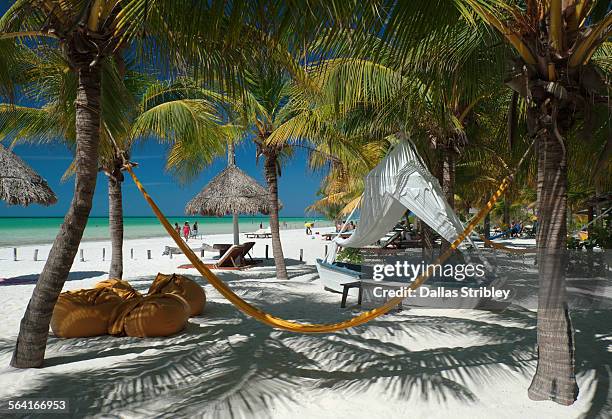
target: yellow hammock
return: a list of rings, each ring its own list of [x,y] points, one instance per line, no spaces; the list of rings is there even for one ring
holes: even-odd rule
[[[241,311],[263,323],[275,328],[302,333],[322,333],[338,331],[363,324],[388,312],[400,303],[404,299],[400,297],[391,299],[382,306],[364,313],[342,322],[329,324],[304,324],[276,317],[253,306],[238,296],[208,268],[204,264],[174,229],[155,203],[145,190],[133,171],[131,164],[127,163],[125,167],[132,177],[136,185],[165,229],[196,269],[208,280],[210,284]],[[487,213],[491,210],[498,199],[510,185],[514,175],[510,175],[503,180],[499,188],[493,195],[487,204],[480,210],[446,252],[438,257],[434,264],[441,264],[447,259]],[[426,272],[415,279],[408,288],[413,290],[421,286],[430,275],[433,270],[428,268]]]

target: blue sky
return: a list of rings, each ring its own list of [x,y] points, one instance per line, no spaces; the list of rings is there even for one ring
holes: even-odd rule
[[[226,166],[226,157],[219,158],[188,185],[181,185],[171,176],[164,171],[165,146],[152,141],[135,146],[132,160],[138,162],[137,174],[147,190],[166,214],[171,216],[184,214],[184,206],[204,185]],[[13,150],[42,176],[46,179],[59,198],[55,205],[48,207],[33,205],[26,208],[10,206],[0,202],[0,216],[63,216],[66,212],[72,196],[74,184],[73,178],[63,183],[59,181],[71,161],[72,155],[61,143],[47,145],[19,145]],[[307,167],[307,152],[299,148],[283,170],[279,185],[279,194],[284,207],[281,211],[281,216],[303,216],[305,208],[315,200],[322,176],[320,173],[312,173]],[[264,185],[263,160],[256,166],[255,147],[250,141],[237,146],[236,154],[237,166]],[[128,176],[124,184],[124,208],[126,216],[145,216],[154,215]],[[91,216],[104,216],[108,215],[107,180],[105,175],[99,174]]]
[[[226,166],[227,157],[220,157],[188,185],[181,185],[164,170],[166,147],[153,141],[148,141],[134,147],[132,160],[141,164],[136,173],[151,195],[166,214],[172,216],[184,214],[184,206],[204,185]],[[68,209],[73,192],[74,183],[73,179],[62,183],[60,179],[73,158],[68,149],[60,144],[47,145],[19,145],[12,150],[45,178],[58,197],[58,201],[55,205],[48,207],[33,205],[26,208],[15,206],[8,206],[0,200],[0,217],[17,216],[63,216]],[[281,212],[281,216],[303,216],[305,208],[314,202],[322,177],[322,173],[312,173],[307,167],[307,150],[297,149],[293,157],[282,170],[282,175],[279,181],[279,194],[284,206]],[[236,148],[236,165],[264,185],[262,159],[257,167],[253,142],[246,141]],[[145,216],[154,215],[130,179],[126,178],[124,185],[124,211],[126,216]],[[104,174],[99,174],[91,216],[104,216],[108,215],[107,180]],[[0,13],[4,13],[12,1],[0,0]]]

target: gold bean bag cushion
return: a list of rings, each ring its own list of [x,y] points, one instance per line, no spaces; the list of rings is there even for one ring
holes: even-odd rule
[[[166,294],[176,295],[184,299],[190,308],[190,316],[196,316],[202,313],[204,309],[206,301],[206,295],[204,289],[194,281],[184,276],[174,274],[168,275],[159,273],[151,285],[147,295]]]
[[[96,284],[94,288],[106,288],[111,290],[120,297],[125,300],[141,296],[139,292],[132,287],[127,281],[116,279],[109,279],[107,280],[101,281]]]
[[[190,308],[184,300],[179,296],[171,294],[157,294],[149,296],[134,298],[123,302],[115,308],[107,332],[112,335],[125,335],[135,337],[151,337],[168,336],[179,332],[184,329],[188,321]]]
[[[103,335],[107,334],[108,324],[115,310],[124,300],[110,289],[100,288],[98,289],[88,289],[64,292],[59,296],[54,309],[51,320],[51,329],[56,336],[63,338],[86,337]]]

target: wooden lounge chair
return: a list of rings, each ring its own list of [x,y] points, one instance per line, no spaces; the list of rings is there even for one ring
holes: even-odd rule
[[[244,248],[242,257],[245,258],[248,256],[250,260],[253,260],[252,256],[250,254],[251,251],[256,243],[257,242],[246,242],[241,245],[244,247]]]
[[[395,242],[399,240],[401,236],[402,232],[403,231],[395,231],[392,235],[383,241],[382,239],[380,242],[380,247],[383,248],[387,248],[390,246],[395,244]]]
[[[232,245],[219,259],[215,260],[203,260],[204,264],[211,269],[221,269],[223,268],[238,269],[244,266],[243,262],[245,251],[244,253],[245,247],[242,245]]]
[[[192,248],[192,249],[195,253],[200,252],[201,254],[205,251],[213,252],[217,250],[212,246],[206,243],[204,243],[198,248]],[[165,246],[164,250],[162,254],[163,255],[169,255],[170,253],[175,254],[183,254],[182,250],[178,247],[169,246]]]
[[[341,239],[345,239],[350,237],[354,233],[351,231],[347,232],[345,232],[339,233],[335,232],[322,234],[321,237],[325,240],[331,241],[332,240],[339,236],[340,236]]]
[[[271,233],[269,229],[259,229],[254,232],[248,233],[246,233],[246,237],[249,238],[271,238]]]

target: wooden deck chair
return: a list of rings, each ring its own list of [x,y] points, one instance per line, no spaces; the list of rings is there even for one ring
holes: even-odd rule
[[[214,269],[229,268],[239,268],[243,266],[244,252],[244,245],[232,245],[220,258],[213,263],[209,263],[208,261],[204,261],[205,265],[210,268]]]
[[[247,257],[248,255],[249,259],[253,260],[253,258],[250,254],[251,251],[256,243],[257,242],[246,242],[242,244],[243,248],[243,253],[242,255],[243,259]]]

